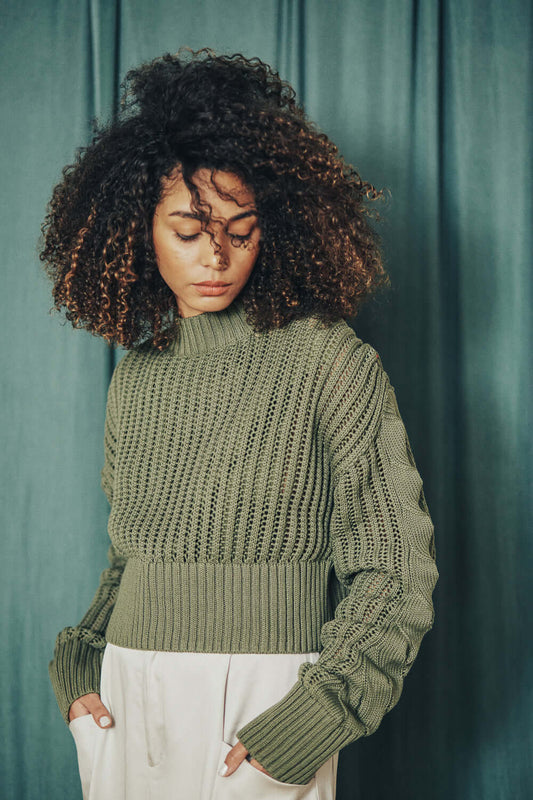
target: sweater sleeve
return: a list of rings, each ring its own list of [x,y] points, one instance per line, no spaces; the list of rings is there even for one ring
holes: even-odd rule
[[[287,783],[306,784],[330,756],[359,738],[375,732],[385,714],[398,703],[405,677],[414,662],[424,635],[434,626],[432,593],[438,579],[433,526],[410,444],[396,401],[395,392],[375,350],[359,339],[348,325],[350,333],[346,335],[325,381],[319,426],[329,458],[333,498],[330,531],[333,568],[343,591],[333,616],[321,629],[321,651],[317,662],[300,664],[296,683],[283,698],[237,731],[238,739],[274,778]]]
[[[100,691],[100,672],[104,649],[106,644],[105,632],[115,601],[126,560],[111,543],[106,554],[110,565],[101,573],[98,587],[88,610],[77,626],[62,629],[56,638],[53,658],[48,665],[50,679],[62,715],[67,725],[69,724],[69,710],[73,701],[84,694]],[[113,481],[119,417],[118,377],[120,361],[114,371],[108,390],[104,431],[104,465],[101,471],[101,486],[110,504],[113,499]]]

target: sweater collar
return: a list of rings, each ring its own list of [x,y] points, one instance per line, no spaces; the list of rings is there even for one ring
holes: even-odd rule
[[[247,321],[242,298],[236,297],[229,306],[221,310],[204,312],[195,316],[179,318],[179,326],[175,339],[171,342],[170,349],[175,356],[191,356],[234,343],[251,335],[255,330]]]

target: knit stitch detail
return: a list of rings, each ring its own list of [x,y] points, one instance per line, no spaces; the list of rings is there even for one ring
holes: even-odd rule
[[[434,619],[432,593],[438,578],[433,524],[395,395],[378,353],[342,320],[328,326],[312,316],[290,322],[285,328],[257,333],[246,323],[241,301],[223,310],[182,319],[177,340],[163,353],[147,345],[131,350],[116,366],[109,386],[105,424],[102,487],[110,502],[108,566],[84,619],[58,634],[50,675],[65,721],[71,701],[87,691],[97,691],[104,641],[132,648],[203,652],[321,652],[318,661],[300,665],[297,681],[285,697],[252,720],[245,720],[236,735],[272,776],[281,782],[305,784],[331,755],[360,737],[370,735],[399,700],[405,678]]]
[[[248,323],[242,299],[238,297],[226,308],[216,312],[207,312],[189,317],[179,318],[179,324],[178,335],[169,347],[169,352],[178,357],[193,357],[209,351],[217,350],[233,344],[253,335],[257,335],[253,327]]]

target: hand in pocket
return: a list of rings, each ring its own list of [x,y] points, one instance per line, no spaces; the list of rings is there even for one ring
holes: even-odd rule
[[[239,740],[228,753],[225,760],[224,764],[227,769],[220,774],[224,776],[229,776],[236,770],[249,753],[249,752]],[[257,760],[252,757],[249,759],[249,763],[257,769],[270,777],[269,773],[265,770]]]
[[[94,721],[102,728],[107,728],[113,726],[113,719],[109,711],[101,701],[99,693],[88,693],[74,700],[69,709],[69,721],[88,714],[92,714]]]

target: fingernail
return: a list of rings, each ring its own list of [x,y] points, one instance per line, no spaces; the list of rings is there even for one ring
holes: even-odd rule
[[[101,726],[106,727],[110,725],[111,725],[111,720],[107,715],[106,717],[105,715],[101,717],[99,721]]]
[[[219,772],[220,777],[221,776],[223,776],[227,773],[228,769],[228,766],[225,762]]]

